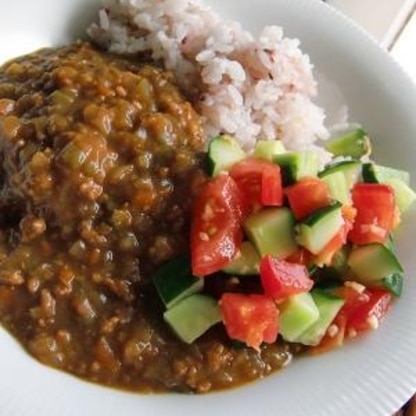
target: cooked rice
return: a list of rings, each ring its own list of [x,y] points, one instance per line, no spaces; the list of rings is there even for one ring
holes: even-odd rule
[[[266,27],[256,39],[237,22],[223,21],[212,10],[196,0],[103,0],[103,7],[99,13],[98,23],[93,24],[89,30],[90,37],[114,53],[124,54],[149,53],[154,60],[162,61],[165,67],[175,74],[178,84],[190,97],[205,120],[204,127],[208,138],[223,132],[234,135],[245,149],[250,150],[258,139],[281,139],[288,149],[317,149],[321,154],[326,155],[315,143],[317,139],[327,138],[327,131],[324,124],[324,111],[313,102],[317,89],[309,59],[300,49],[298,40],[284,37],[282,29],[276,26]]]

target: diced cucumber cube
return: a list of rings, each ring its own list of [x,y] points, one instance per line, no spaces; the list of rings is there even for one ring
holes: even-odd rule
[[[303,246],[313,254],[318,254],[330,241],[339,231],[344,224],[341,208],[342,206],[338,201],[328,206],[320,209],[312,214],[302,222],[296,226],[296,239],[299,245]]]
[[[364,182],[375,183],[384,183],[391,179],[399,179],[408,185],[410,180],[410,176],[408,172],[401,170],[372,163],[365,163],[362,167],[362,174]]]
[[[206,295],[200,294],[194,294],[182,300],[164,313],[164,319],[171,327],[180,339],[189,344],[201,336],[210,328],[222,320],[220,309],[216,300]]]
[[[309,151],[305,151],[301,152],[289,152],[276,155],[273,158],[273,162],[280,166],[282,174],[282,180],[285,187],[296,182],[303,177],[316,177],[318,173],[319,163],[318,156],[315,152]]]
[[[319,343],[325,334],[328,328],[346,301],[342,298],[315,288],[311,293],[313,299],[319,311],[319,319],[310,327],[304,332],[300,336],[296,341],[301,344],[313,346],[319,344]]]
[[[236,256],[231,263],[226,266],[223,270],[226,274],[244,275],[248,275],[259,274],[260,255],[257,250],[252,243],[248,241],[244,241],[241,245],[239,250]]]
[[[359,159],[363,156],[371,154],[371,145],[370,140],[366,133],[363,129],[359,128],[351,131],[347,132],[339,136],[331,138],[324,143],[324,148],[335,156],[342,156],[351,157]]]
[[[277,208],[270,208],[262,210],[250,215],[244,222],[244,229],[249,239],[254,245],[261,256],[262,257],[268,254],[276,256],[282,259],[296,252],[298,248],[295,238],[294,228],[295,222],[293,215],[289,208],[285,207],[279,207]]]
[[[153,277],[153,281],[160,298],[166,307],[169,308],[184,298],[190,295],[198,292],[202,290],[204,285],[204,279],[192,275],[190,261],[186,256],[178,256],[162,265],[156,272]]]
[[[295,342],[300,336],[303,333],[315,323],[319,318],[319,311],[310,293],[304,293],[290,296],[279,306],[279,327],[280,333],[285,340],[289,342]]]
[[[349,204],[351,201],[350,193],[345,176],[341,171],[335,171],[327,175],[325,175],[321,178],[326,184],[328,188],[331,197],[335,200],[339,201],[344,204]]]
[[[398,178],[391,178],[386,180],[386,184],[390,185],[394,189],[395,195],[395,201],[399,210],[401,214],[404,214],[413,204],[416,200],[416,193],[411,189],[409,185],[402,180]]]
[[[256,143],[253,153],[253,156],[267,160],[272,161],[275,155],[277,155],[287,152],[283,144],[280,140],[261,140]]]
[[[327,167],[323,171],[319,173],[319,177],[323,179],[325,176],[333,174],[335,172],[342,172],[345,177],[346,183],[349,190],[358,182],[362,179],[362,163],[359,161],[346,160],[348,161],[344,161],[338,162]]]
[[[247,156],[245,152],[241,148],[238,142],[233,137],[226,135],[220,135],[210,141],[208,149],[208,170],[210,175],[214,177],[226,170],[234,164],[246,158]]]
[[[389,248],[382,244],[378,243],[372,243],[355,247],[351,252],[348,259],[348,264],[355,276],[355,280],[364,285],[370,287],[384,287],[396,295],[400,295],[402,284],[402,278],[398,277],[403,274],[403,269],[399,261],[394,253]]]

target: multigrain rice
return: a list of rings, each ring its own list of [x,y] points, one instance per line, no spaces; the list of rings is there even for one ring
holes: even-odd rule
[[[250,150],[258,139],[281,139],[288,149],[317,149],[325,159],[325,152],[316,145],[316,140],[328,137],[324,122],[324,111],[313,102],[317,89],[309,57],[300,50],[298,40],[285,37],[281,28],[277,26],[266,26],[257,38],[243,29],[239,23],[221,20],[217,14],[197,0],[104,0],[98,21],[89,28],[89,35],[101,45],[113,52],[121,54],[136,54],[147,53],[156,61],[161,61],[165,67],[173,72],[179,85],[190,98],[204,119],[204,129],[208,139],[222,132],[235,136],[246,150]]]

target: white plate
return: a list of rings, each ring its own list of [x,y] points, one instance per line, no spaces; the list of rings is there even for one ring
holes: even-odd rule
[[[86,383],[40,365],[24,353],[21,349],[4,331],[0,331],[0,414],[9,416],[54,415],[100,416],[113,415],[215,415],[266,416],[277,415],[304,416],[345,415],[388,416],[401,406],[416,390],[416,312],[414,307],[416,296],[416,257],[413,250],[416,233],[416,209],[407,216],[398,238],[398,250],[407,274],[405,293],[377,332],[356,341],[333,353],[314,358],[300,359],[283,372],[239,389],[201,396],[164,395],[152,396],[135,395],[107,389]],[[369,131],[374,141],[376,158],[381,162],[409,170],[416,179],[414,156],[416,152],[416,92],[414,86],[387,54],[382,50],[358,28],[318,0],[241,0],[237,2],[218,0],[206,0],[225,16],[241,21],[246,27],[254,31],[266,24],[282,24],[287,34],[301,39],[303,49],[309,53],[318,70],[338,85],[350,109],[351,119],[362,123]],[[24,0],[13,0],[0,2],[0,60],[35,48],[70,41],[91,18],[96,7],[96,0],[39,0],[31,2]]]

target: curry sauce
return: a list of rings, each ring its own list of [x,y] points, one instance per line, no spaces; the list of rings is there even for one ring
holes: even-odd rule
[[[170,74],[148,64],[120,58],[102,52],[87,44],[82,43],[55,49],[45,49],[9,62],[0,69],[0,140],[1,176],[0,199],[0,321],[21,343],[26,350],[42,363],[68,372],[87,380],[142,392],[157,391],[201,392],[233,386],[261,377],[281,367],[290,360],[292,354],[288,346],[277,343],[263,348],[260,354],[247,348],[237,348],[230,343],[221,327],[214,328],[192,345],[186,345],[176,338],[162,321],[163,308],[159,302],[150,278],[156,267],[171,257],[188,251],[188,229],[192,201],[204,179],[203,166],[204,139],[200,117],[176,87]]]

